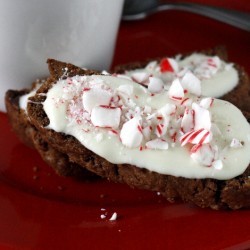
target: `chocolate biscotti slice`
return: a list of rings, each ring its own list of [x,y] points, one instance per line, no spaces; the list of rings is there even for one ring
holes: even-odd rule
[[[87,178],[93,176],[94,174],[79,166],[75,163],[69,161],[69,159],[67,155],[60,152],[51,146],[45,141],[42,138],[38,130],[31,124],[26,111],[26,102],[28,97],[34,95],[36,90],[41,86],[44,81],[38,81],[33,84],[31,89],[26,89],[18,91],[14,90],[8,90],[5,96],[5,101],[8,118],[12,128],[22,142],[31,147],[36,149],[41,156],[44,161],[53,168],[58,175],[65,176],[73,176],[77,178]]]
[[[242,110],[250,111],[250,83],[249,78],[243,67],[234,63],[229,62],[225,47],[219,46],[214,48],[206,50],[194,52],[182,55],[178,55],[171,57],[166,57],[147,60],[141,62],[129,63],[131,64],[117,66],[114,71],[118,74],[121,74],[131,78],[141,84],[148,87],[152,93],[159,91],[162,87],[168,89],[174,78],[178,77],[182,79],[187,72],[191,72],[201,83],[201,94],[204,96],[216,97],[231,102]],[[157,89],[152,83],[152,77],[159,79],[161,82],[159,83]],[[193,82],[198,81],[194,77]]]
[[[168,90],[153,94],[147,89],[131,80],[109,75],[101,75],[97,72],[84,70],[70,64],[61,63],[54,60],[48,60],[51,76],[30,100],[28,104],[28,113],[31,122],[50,145],[67,155],[71,161],[103,177],[115,182],[125,183],[131,186],[159,192],[171,202],[180,199],[187,202],[191,202],[201,207],[210,207],[214,209],[228,208],[233,209],[250,208],[250,126],[246,118],[238,108],[226,101],[195,95],[199,89],[198,83],[195,87],[186,83],[186,92],[179,79],[175,79]]]

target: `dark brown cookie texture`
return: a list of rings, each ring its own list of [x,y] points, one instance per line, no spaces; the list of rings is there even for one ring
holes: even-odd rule
[[[70,161],[94,173],[111,181],[128,184],[129,186],[159,192],[171,202],[180,199],[197,205],[203,208],[209,207],[213,209],[231,209],[250,208],[250,166],[246,169],[244,173],[230,180],[202,179],[191,179],[161,174],[131,165],[125,164],[113,164],[92,152],[83,146],[78,140],[71,136],[63,133],[59,133],[45,127],[49,124],[49,120],[43,109],[42,103],[46,98],[46,94],[53,85],[56,84],[57,80],[64,76],[65,68],[67,68],[69,76],[78,75],[90,75],[99,73],[92,70],[84,70],[70,64],[67,64],[50,59],[48,62],[51,75],[49,79],[45,82],[34,97],[30,98],[28,105],[28,115],[31,123],[39,133],[40,137],[56,150],[66,155]],[[249,113],[244,111],[245,116],[249,119]],[[244,79],[249,80],[245,72]],[[244,82],[243,85],[249,85],[249,82]]]

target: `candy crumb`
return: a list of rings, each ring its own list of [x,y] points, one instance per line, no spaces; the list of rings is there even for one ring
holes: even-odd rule
[[[243,147],[242,142],[241,142],[237,139],[233,138],[230,144],[230,147],[233,148],[239,148]]]
[[[111,221],[115,221],[117,218],[117,213],[115,211],[109,220]]]

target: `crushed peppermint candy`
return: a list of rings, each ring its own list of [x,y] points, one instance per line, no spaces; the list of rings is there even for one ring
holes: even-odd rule
[[[142,128],[140,122],[140,118],[136,117],[135,117],[123,124],[120,134],[120,137],[123,144],[124,145],[131,148],[138,147],[140,146],[143,139],[143,133]]]
[[[157,93],[161,92],[164,88],[164,84],[162,80],[160,78],[154,77],[149,77],[148,90],[152,93]]]
[[[149,90],[152,94],[157,93],[163,89],[168,90],[173,80],[179,79],[182,86],[184,90],[192,94],[199,96],[201,96],[203,90],[206,94],[207,92],[206,88],[202,89],[200,82],[206,80],[213,78],[217,73],[223,72],[227,72],[233,69],[233,64],[224,62],[217,56],[212,56],[194,53],[190,55],[183,58],[180,54],[174,58],[166,57],[159,61],[152,61],[147,64],[144,68],[140,68],[124,72],[123,75],[138,83],[148,87]],[[157,84],[153,84],[150,80],[151,77],[158,79]],[[159,83],[160,79],[163,82]],[[178,95],[175,97],[179,97]]]
[[[132,79],[133,80],[138,83],[142,84],[147,85],[149,80],[150,74],[145,72],[135,72],[137,73],[133,73],[131,77]]]
[[[195,122],[194,117],[195,119],[195,113],[193,109],[186,108],[184,112],[184,114],[181,121],[181,130],[183,133],[187,133],[193,130],[194,130],[194,126]]]
[[[204,129],[205,128],[202,128],[198,130],[190,130],[192,131],[185,134],[180,138],[181,144],[182,147],[188,143],[195,144],[197,144],[201,145],[207,143],[211,141],[211,136],[209,131]]]
[[[211,107],[212,107],[214,100],[214,98],[208,97],[204,98],[200,101],[200,106],[205,109],[207,109]]]
[[[117,219],[118,215],[116,214],[118,213],[114,212],[109,220],[112,221],[118,220]]]
[[[94,107],[104,105],[108,106],[111,100],[112,95],[111,94],[109,91],[99,88],[95,88],[87,89],[83,90],[82,100],[83,102],[83,106],[86,111],[91,112]]]
[[[169,58],[165,58],[161,60],[160,63],[160,70],[162,73],[167,72],[174,72],[174,70],[170,62],[171,61],[167,59]]]
[[[230,144],[230,147],[233,148],[239,148],[243,147],[242,143],[237,139],[235,138],[233,138]]]
[[[102,213],[100,216],[101,219],[105,219],[110,216],[107,215],[109,214],[107,210],[104,208],[99,209],[103,212]],[[114,221],[117,220],[118,216],[118,215],[115,211],[108,220],[110,221]]]
[[[97,106],[92,109],[91,116],[91,122],[92,122],[94,126],[103,127],[119,128],[120,120],[121,112],[120,108],[114,108],[109,106],[105,106],[101,105],[102,106]]]
[[[168,93],[170,98],[174,100],[179,100],[180,102],[183,98],[185,93],[183,88],[179,79],[178,78],[176,79],[172,82],[171,88],[170,86]]]
[[[201,83],[200,79],[197,78],[194,74],[189,71],[183,76],[183,78],[181,80],[181,84],[184,90],[184,91],[188,91],[189,93],[194,94],[198,96],[202,95],[201,94]]]
[[[192,157],[195,161],[199,162],[204,165],[207,166],[211,167],[213,163],[217,160],[218,156],[218,149],[215,145],[214,147],[207,143],[200,146],[199,150],[195,151],[196,152],[191,153],[191,159]],[[221,167],[222,169],[222,166]]]
[[[201,78],[210,78],[217,73],[220,68],[221,68],[221,63],[222,65],[220,58],[217,56],[213,56],[215,57],[210,57],[205,60],[204,60],[200,62],[196,62],[194,70],[193,69],[194,74]]]
[[[149,97],[151,93],[157,94],[166,91],[163,86],[163,81],[159,78],[141,72],[131,75],[130,85],[118,85],[117,88],[111,88],[109,84],[103,79],[96,76],[91,77],[83,76],[78,76],[66,79],[67,85],[63,88],[64,94],[60,100],[55,100],[55,104],[68,103],[66,112],[67,118],[71,124],[86,124],[91,127],[96,131],[95,138],[98,143],[105,140],[102,130],[107,130],[109,136],[116,136],[123,146],[140,151],[149,150],[171,150],[176,147],[186,147],[189,152],[192,159],[202,165],[219,170],[223,169],[223,161],[220,157],[220,153],[216,144],[213,140],[213,136],[222,136],[219,130],[212,120],[210,109],[213,108],[214,99],[209,97],[203,98],[196,97],[201,94],[200,80],[190,71],[188,71],[180,78],[175,78],[172,82],[166,96],[171,100],[158,109],[148,105],[140,105],[137,94],[133,87],[134,81],[148,85],[149,92],[145,92]],[[177,65],[171,60],[161,62],[161,72],[169,71],[174,73],[178,69]],[[236,148],[243,147],[242,143],[235,138],[227,145],[231,148]],[[215,68],[220,64],[216,57],[207,61],[210,67]],[[148,67],[154,68],[158,65],[155,62],[148,65]],[[117,215],[115,212],[112,217],[116,219]],[[84,133],[88,133],[88,129],[84,129]]]

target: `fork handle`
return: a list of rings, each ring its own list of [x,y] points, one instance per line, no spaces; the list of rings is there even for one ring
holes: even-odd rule
[[[231,25],[245,30],[250,32],[250,14],[245,12],[243,12],[227,9],[220,7],[215,7],[190,3],[170,3],[168,4],[163,4],[159,5],[156,8],[157,11],[170,10],[182,10],[209,17],[214,19]]]
[[[217,7],[192,3],[170,3],[158,4],[157,0],[156,1],[152,0],[143,2],[138,0],[129,1],[127,0],[129,4],[134,4],[130,6],[129,5],[130,9],[126,7],[122,17],[123,20],[137,20],[142,19],[146,17],[151,14],[161,11],[170,10],[178,10],[185,11],[201,15],[206,16],[211,18],[231,25],[238,28],[248,31],[250,31],[250,13],[232,10],[220,7]],[[147,6],[146,3],[149,3],[152,2],[151,5]]]

